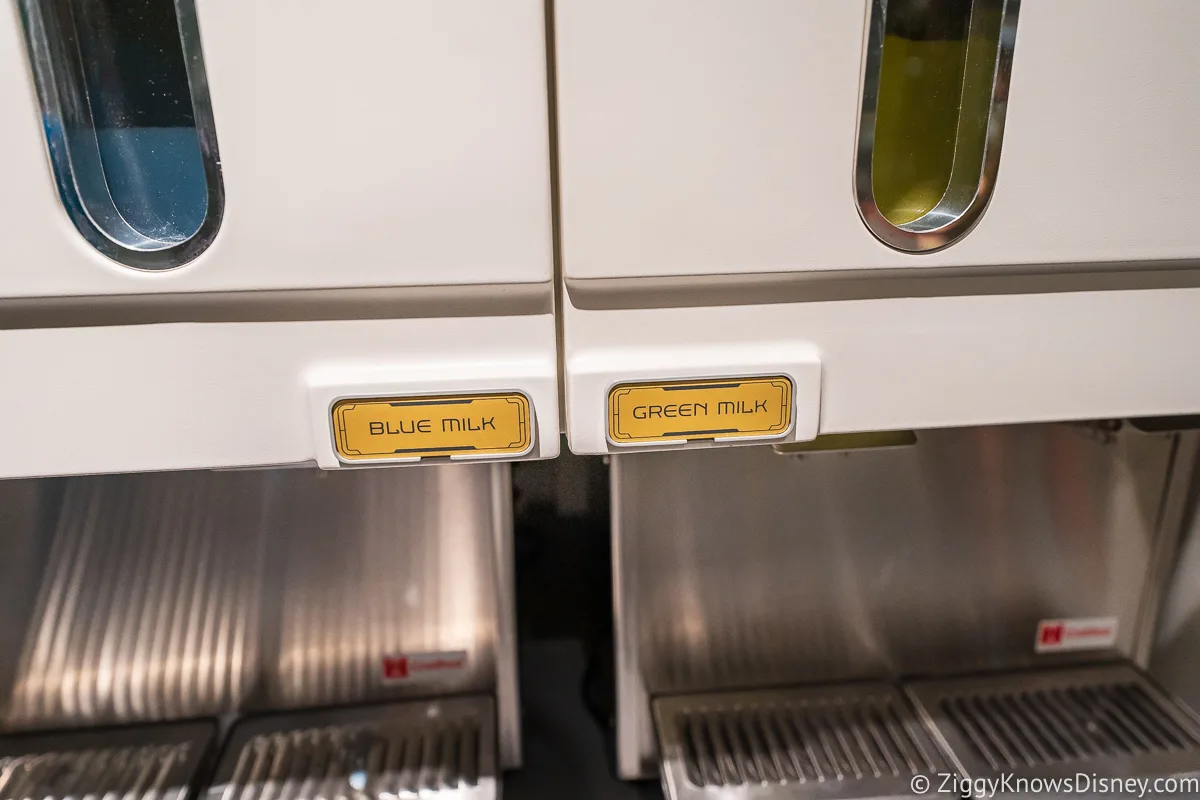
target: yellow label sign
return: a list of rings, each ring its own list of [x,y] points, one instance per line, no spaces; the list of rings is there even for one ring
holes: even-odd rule
[[[617,385],[609,393],[609,439],[616,444],[649,443],[662,440],[767,437],[784,435],[790,429],[792,410],[792,381],[784,376],[682,381]]]
[[[332,414],[335,445],[339,458],[348,461],[463,455],[522,455],[531,445],[530,411],[528,398],[518,393],[503,394],[353,399],[341,400],[334,404]]]

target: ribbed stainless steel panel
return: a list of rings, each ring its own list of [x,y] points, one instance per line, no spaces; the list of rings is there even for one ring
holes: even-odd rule
[[[508,465],[455,465],[409,469],[326,472],[305,469],[233,472],[201,472],[93,477],[25,483],[48,495],[65,486],[52,515],[22,514],[22,522],[0,528],[0,550],[17,552],[49,546],[46,555],[25,560],[36,568],[16,595],[37,598],[28,624],[0,609],[0,622],[16,628],[21,655],[10,691],[0,699],[1,725],[9,729],[95,725],[467,692],[495,692],[500,705],[504,764],[519,762],[514,640],[511,523]]]
[[[4,724],[10,729],[169,719],[220,713],[243,705],[258,671],[259,624],[266,539],[266,473],[214,473],[200,472],[78,478],[66,481],[61,510],[49,533],[52,537],[33,620],[25,635],[18,675],[6,705]],[[42,536],[40,529],[3,531],[6,544],[22,536]]]
[[[215,725],[192,723],[83,733],[0,738],[0,800],[77,800],[81,798],[120,798],[126,800],[181,800],[188,796],[213,747]]]
[[[662,772],[665,791],[671,800],[768,800],[916,797],[911,788],[915,777],[924,776],[936,787],[937,776],[951,771],[951,766],[898,691],[885,685],[851,685],[803,689],[678,696],[657,699],[653,704],[663,762]]]
[[[276,479],[287,489],[275,493],[271,519],[273,551],[282,580],[278,582],[279,642],[264,665],[267,708],[308,706],[427,694],[431,684],[440,691],[488,691],[494,686],[497,591],[489,468],[451,467],[402,471],[378,470],[333,473],[306,471],[279,474]],[[382,660],[390,655],[461,652],[469,655],[462,668],[405,680],[384,681]]]
[[[1178,702],[1125,663],[1097,667],[1018,672],[987,677],[914,683],[906,687],[922,715],[947,745],[967,776],[977,779],[1011,774],[1027,778],[1075,778],[1079,775],[1105,777],[1200,777],[1200,724]],[[1160,787],[1151,793],[1193,797],[1200,789],[1200,780],[1187,784]],[[1096,786],[1096,794],[1109,794]]]
[[[4,706],[4,700],[15,679],[19,664],[23,637],[38,596],[38,590],[51,537],[33,535],[48,528],[43,518],[55,519],[61,486],[55,481],[10,481],[0,481],[0,711]]]
[[[1194,470],[1187,475],[1187,490],[1182,501],[1174,504],[1169,513],[1181,520],[1181,534],[1179,546],[1163,566],[1162,606],[1156,629],[1152,630],[1153,638],[1145,644],[1149,654],[1146,665],[1150,674],[1193,709],[1200,709],[1200,632],[1200,470]],[[1188,435],[1200,438],[1200,430]]]
[[[242,723],[235,731],[207,795],[209,800],[311,800],[347,797],[373,800],[414,797],[454,800],[493,800],[499,795],[493,701],[488,697],[478,696],[261,719]]]
[[[1040,619],[1116,617],[1119,631],[1111,653],[1130,654],[1139,640],[1139,625],[1153,625],[1156,594],[1147,584],[1163,538],[1158,527],[1178,439],[1109,426],[1061,424],[922,431],[913,447],[782,456],[767,448],[735,448],[622,455],[613,458],[613,519],[618,698],[618,764],[623,777],[649,777],[657,768],[649,705],[650,696],[915,675],[941,675],[1094,659],[1095,652],[1037,655],[1033,639]]]

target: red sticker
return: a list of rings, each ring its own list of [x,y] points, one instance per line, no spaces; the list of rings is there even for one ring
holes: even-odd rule
[[[388,684],[445,679],[465,671],[468,663],[468,655],[466,651],[439,651],[420,653],[384,655],[381,661],[381,678],[383,683]]]
[[[1035,642],[1035,652],[1042,653],[1100,649],[1108,649],[1116,646],[1118,631],[1118,620],[1115,616],[1102,618],[1088,618],[1043,620],[1038,624]]]

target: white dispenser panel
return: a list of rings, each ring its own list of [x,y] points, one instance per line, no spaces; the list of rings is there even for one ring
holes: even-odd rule
[[[195,4],[224,188],[224,215],[213,243],[193,261],[175,270],[137,271],[103,257],[85,241],[66,216],[47,162],[47,146],[20,15],[14,8],[0,18],[0,68],[15,78],[0,85],[0,136],[5,184],[0,200],[0,237],[6,244],[0,267],[0,298],[358,287],[544,284],[552,276],[544,18],[541,0],[372,1],[349,10],[314,0],[277,4],[216,1]]]
[[[1020,4],[1009,80],[1002,87],[1006,111],[998,172],[990,201],[974,230],[941,252],[909,254],[877,241],[860,217],[854,182],[872,0],[829,3],[822,0],[617,0],[601,3],[567,0],[556,5],[556,47],[564,270],[570,286],[585,293],[591,280],[725,276],[932,270],[1038,271],[1046,269],[1167,268],[1200,256],[1200,231],[1191,220],[1200,192],[1193,165],[1200,164],[1200,109],[1191,77],[1200,67],[1191,34],[1200,24],[1200,7],[1188,0],[1153,0],[1133,8],[1121,0],[1076,0]]]
[[[312,0],[289,3],[153,0],[141,3],[20,0],[0,20],[0,141],[0,384],[0,477],[312,463],[334,470],[390,464],[553,457],[559,445],[545,16],[543,0],[371,0],[349,9]],[[404,404],[437,399],[497,412],[450,415],[409,419]],[[143,35],[165,46],[143,53]]]
[[[1200,116],[1192,74],[1200,62],[1189,33],[1200,23],[1200,8],[1185,0],[1156,0],[1132,10],[1120,0],[1067,0],[1051,3],[974,0],[961,36],[967,75],[986,42],[996,65],[984,85],[968,75],[963,84],[954,158],[974,147],[977,167],[965,184],[979,202],[952,236],[889,236],[877,222],[883,209],[879,143],[897,129],[886,69],[930,66],[929,52],[945,45],[941,33],[897,34],[881,9],[938,8],[940,3],[797,0],[619,0],[603,3],[561,0],[554,9],[563,281],[563,336],[568,442],[576,453],[617,453],[632,445],[615,442],[611,388],[633,382],[765,375],[753,358],[731,357],[681,376],[687,353],[764,353],[784,343],[809,348],[817,371],[811,402],[796,413],[807,422],[782,440],[833,433],[1200,412],[1200,387],[1186,344],[1200,336],[1200,232],[1189,217],[1200,202]],[[969,87],[982,84],[979,142],[964,133]],[[661,449],[737,443],[714,436],[632,444]],[[944,197],[917,211],[935,216],[954,205],[958,173],[949,172]],[[908,59],[887,61],[896,34]]]

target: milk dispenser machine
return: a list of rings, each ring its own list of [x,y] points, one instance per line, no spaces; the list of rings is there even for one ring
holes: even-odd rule
[[[304,796],[343,789],[354,771],[392,775],[389,793],[445,791],[451,797],[494,797],[500,770],[521,762],[516,676],[509,460],[553,457],[559,448],[545,17],[541,0],[378,0],[347,11],[316,0],[288,3],[173,0],[14,0],[0,17],[0,174],[0,376],[0,539],[0,797],[268,795],[282,763],[305,772]]]
[[[1183,0],[363,0],[351,6],[304,0],[12,0],[0,20],[0,637],[0,800],[483,800],[500,796],[505,771],[523,769],[508,796],[741,800],[1200,795],[1200,372],[1193,354],[1200,335],[1200,55],[1200,4]],[[612,703],[582,738],[551,725],[561,743],[585,741],[599,769],[559,768],[553,789],[526,754],[518,662],[516,477],[537,472],[599,520],[602,591],[551,558],[542,567],[612,606],[597,673]],[[559,457],[560,443],[607,480],[606,504],[576,486],[580,471]],[[521,572],[522,608],[557,603],[537,574]],[[537,708],[579,706],[575,692]]]
[[[1192,498],[1198,382],[1190,345],[1200,337],[1199,234],[1191,221],[1200,153],[1200,96],[1193,81],[1200,8],[1183,2],[960,0],[799,1],[616,0],[554,4],[566,435],[572,451],[611,455],[617,769],[624,778],[660,778],[670,798],[902,798],[958,788],[937,776],[1026,779],[996,792],[1034,796],[1041,780],[1087,776],[1175,780],[1200,770],[1200,730],[1185,703],[1197,696]]]

